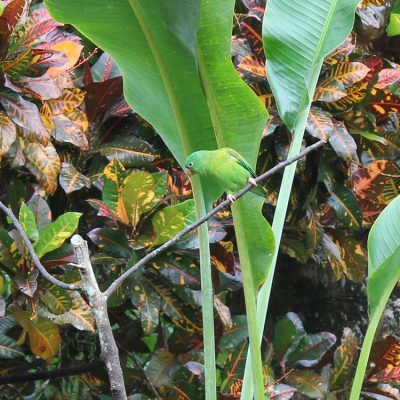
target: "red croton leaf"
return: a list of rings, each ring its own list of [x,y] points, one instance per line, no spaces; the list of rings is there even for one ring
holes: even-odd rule
[[[381,70],[378,75],[378,82],[373,86],[377,89],[382,89],[400,80],[400,70],[391,68],[387,68]]]

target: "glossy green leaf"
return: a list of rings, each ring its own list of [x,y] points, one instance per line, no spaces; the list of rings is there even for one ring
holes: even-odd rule
[[[359,230],[362,225],[362,215],[353,192],[345,186],[339,185],[334,185],[333,189],[327,201],[328,203],[335,211],[339,221],[345,228],[353,230]]]
[[[39,236],[39,233],[37,228],[35,216],[34,214],[28,206],[24,203],[23,202],[20,208],[19,215],[18,219],[22,226],[29,239],[33,240],[34,241],[38,240]]]
[[[306,334],[301,321],[297,314],[290,312],[284,318],[277,322],[275,327],[273,343],[274,350],[279,360],[283,361],[287,352],[294,342]]]
[[[39,232],[39,240],[36,242],[34,247],[37,255],[40,258],[46,254],[58,248],[63,244],[66,239],[70,238],[77,228],[81,214],[76,212],[67,212],[60,216],[53,222],[43,228]]]
[[[87,233],[87,234],[91,241],[98,246],[101,250],[110,255],[114,257],[129,258],[131,255],[132,251],[129,246],[128,240],[124,231],[123,230],[108,228],[96,228]]]
[[[292,130],[295,126],[302,113],[306,110],[313,96],[313,88],[309,87],[311,77],[316,69],[318,74],[323,59],[346,39],[351,30],[354,21],[355,9],[360,0],[328,0],[316,3],[312,0],[271,0],[268,4],[263,23],[263,33],[267,63],[267,71],[268,79],[275,97],[280,114],[286,125]]]
[[[167,241],[178,233],[187,226],[196,220],[196,215],[193,200],[187,200],[176,205],[166,207],[155,214],[152,219],[152,223],[154,234],[152,245],[159,245]]]
[[[10,316],[0,318],[0,358],[13,358],[24,357],[24,353],[22,348],[16,343],[16,341],[7,335],[7,331],[14,327],[17,324],[14,318]]]
[[[133,136],[128,137],[123,137],[104,144],[98,149],[102,155],[106,156],[109,161],[110,161],[116,158],[127,168],[132,167],[139,167],[144,166],[159,157],[151,145],[143,140],[137,138]]]

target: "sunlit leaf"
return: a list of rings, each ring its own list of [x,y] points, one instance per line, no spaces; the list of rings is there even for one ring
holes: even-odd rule
[[[78,88],[73,88],[75,89],[70,89],[64,90],[60,98],[49,100],[46,102],[54,115],[62,114],[67,113],[74,112],[75,109],[81,105],[83,101],[85,96],[85,92]]]
[[[25,203],[22,203],[21,208],[20,206],[19,216],[18,218],[24,230],[27,235],[31,240],[36,241],[39,237],[39,233],[37,228],[35,216],[33,212]]]
[[[23,311],[16,311],[13,315],[21,326],[26,330],[29,338],[29,342],[32,353],[46,361],[50,361],[58,352],[61,345],[61,339],[58,326],[51,322],[47,319],[39,316],[34,320],[31,319],[31,315],[27,312]]]
[[[64,41],[54,44],[51,48],[51,50],[63,53],[66,59],[65,64],[59,67],[52,67],[48,69],[47,74],[53,77],[66,72],[76,64],[80,57],[83,46],[72,41]]]
[[[324,80],[321,84],[322,86],[330,81],[341,82],[346,89],[351,86],[365,78],[368,73],[370,69],[362,63],[356,62],[344,62],[336,65],[326,73]]]
[[[154,230],[154,236],[152,239],[152,246],[159,245],[167,241],[181,231],[188,225],[192,223],[196,220],[196,214],[193,200],[190,199],[176,205],[166,207],[154,215],[151,222]]]
[[[35,250],[38,257],[40,258],[46,254],[58,248],[63,244],[65,240],[72,236],[77,228],[81,214],[76,212],[67,212],[58,217],[55,221],[46,226],[39,231],[39,240],[35,244]]]
[[[104,186],[102,195],[104,203],[111,211],[117,215],[120,220],[126,224],[129,222],[128,217],[122,197],[122,189],[125,184],[125,178],[126,176],[125,169],[119,161],[115,159],[105,168],[103,174]]]
[[[150,211],[161,199],[156,196],[156,186],[152,174],[144,171],[134,171],[128,176],[124,182],[124,186],[121,193],[121,198],[131,225],[135,228],[143,214]]]

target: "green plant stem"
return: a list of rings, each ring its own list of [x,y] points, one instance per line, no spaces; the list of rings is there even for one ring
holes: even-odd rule
[[[248,246],[243,245],[244,241],[239,236],[237,239],[239,250],[242,279],[245,301],[246,309],[247,323],[249,335],[249,349],[251,364],[252,378],[254,389],[255,400],[261,400],[265,399],[264,394],[264,387],[263,370],[261,348],[261,341],[259,336],[257,320],[257,314],[256,299],[257,295],[253,279],[250,260],[247,253],[249,250]],[[239,226],[246,223],[241,217],[245,214],[240,212],[240,208],[246,206],[246,196],[233,203],[231,207],[233,216],[235,223]],[[234,230],[237,236],[243,234],[241,230]]]
[[[399,279],[400,255],[400,246],[390,257],[385,260],[383,264],[368,277],[368,301],[371,312],[370,322],[364,339],[355,374],[350,395],[350,400],[359,400],[366,371],[369,357],[375,334],[389,298]],[[372,290],[377,291],[378,289],[379,296],[377,301],[371,292]],[[383,274],[387,280],[380,278]]]
[[[198,229],[200,257],[200,264],[202,299],[203,338],[204,346],[205,387],[205,400],[216,400],[216,377],[215,354],[214,320],[213,307],[213,290],[209,243],[208,230],[208,223],[203,223]],[[195,202],[196,212],[198,220],[206,214],[206,207],[204,201],[200,180],[198,176],[194,176],[192,180],[193,195]]]
[[[370,321],[363,343],[356,370],[350,395],[350,400],[359,400],[365,374],[368,362],[371,349],[376,331],[379,324],[380,318],[385,308],[386,302],[382,302],[381,309],[375,311]]]
[[[288,166],[284,172],[274,216],[272,227],[275,237],[276,247],[274,253],[272,262],[265,282],[259,292],[257,299],[257,321],[259,333],[259,345],[261,345],[262,336],[266,319],[273,280],[283,230],[288,206],[295,174],[296,171],[297,161]],[[308,116],[310,111],[312,94],[314,93],[322,66],[323,61],[322,59],[314,69],[309,84],[307,96],[306,93],[303,98],[303,105],[308,104],[303,111],[299,116],[296,123],[293,134],[293,138],[287,158],[294,156],[300,153]],[[241,396],[241,400],[247,400],[252,399],[253,391],[251,375],[253,374],[250,364],[249,357],[247,357],[243,384]]]

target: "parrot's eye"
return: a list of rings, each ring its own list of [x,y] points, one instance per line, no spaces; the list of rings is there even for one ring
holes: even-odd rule
[[[193,166],[193,162],[190,162],[187,164],[189,168],[192,168]]]

